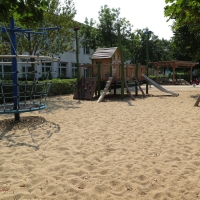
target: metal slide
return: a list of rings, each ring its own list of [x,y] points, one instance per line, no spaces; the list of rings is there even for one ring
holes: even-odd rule
[[[153,85],[158,89],[166,93],[168,93],[172,95],[173,96],[177,96],[180,94],[173,92],[169,91],[164,88],[160,85],[158,84],[154,81],[145,75],[143,73],[142,75],[149,83]]]

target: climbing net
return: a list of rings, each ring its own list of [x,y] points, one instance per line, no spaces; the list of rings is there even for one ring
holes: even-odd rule
[[[46,108],[45,101],[52,83],[51,78],[56,71],[53,71],[53,62],[59,62],[59,58],[51,56],[29,55],[0,55],[0,70],[1,68],[0,75],[0,114],[7,114],[14,113],[29,112],[39,110]],[[6,68],[12,65],[12,60],[13,58],[17,60],[17,64],[23,66],[34,66],[34,70],[28,72],[20,70],[15,71],[7,72]],[[42,71],[41,68],[44,64],[48,63],[48,70]],[[13,78],[17,78],[17,82],[13,83]],[[19,81],[18,78],[23,78],[23,81]]]

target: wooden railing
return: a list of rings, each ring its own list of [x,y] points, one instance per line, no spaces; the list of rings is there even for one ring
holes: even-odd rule
[[[112,77],[113,75],[113,81],[120,80],[121,78],[121,64],[119,63],[116,63],[112,64],[101,64],[100,69],[100,76],[101,80],[107,81],[111,75]],[[124,76],[125,76],[127,80],[134,78],[136,73],[136,65],[126,64],[124,66]],[[87,76],[90,77],[98,77],[98,65],[96,64],[89,64],[87,65],[81,65],[81,67],[87,68]],[[147,67],[139,65],[141,66],[138,67],[138,79],[140,79],[142,78],[141,74],[146,74],[145,71],[146,71],[145,68]],[[109,73],[112,71],[112,74]]]

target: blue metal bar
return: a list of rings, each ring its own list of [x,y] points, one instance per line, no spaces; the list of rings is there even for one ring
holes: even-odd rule
[[[21,28],[22,30],[22,27],[18,27],[13,30],[18,32]]]
[[[1,28],[1,32],[10,32],[11,29],[10,28],[0,27]]]
[[[17,32],[21,32],[34,34],[46,34],[46,32],[38,32],[32,31],[28,31],[27,31],[22,30]]]
[[[18,94],[18,82],[17,65],[17,61],[16,57],[13,57],[12,60],[12,72],[17,72],[12,74],[13,84],[13,96],[16,96],[13,98],[14,102],[14,108],[12,109],[16,110],[18,109],[19,99],[17,98]],[[12,17],[10,25],[11,29],[10,33],[11,45],[11,55],[16,55],[16,36],[14,32],[15,27],[14,27],[15,25],[14,18]],[[19,120],[20,118],[20,117],[19,113],[15,113],[14,116],[15,116],[15,120]]]
[[[0,108],[4,107],[3,108],[5,109],[2,109],[4,110],[0,109],[0,114],[18,114],[26,112],[29,112],[41,110],[46,108],[46,105],[44,104],[36,104],[36,106],[31,108],[30,106],[30,108],[26,108],[20,109],[20,108],[16,110],[10,109],[5,107],[9,106],[9,105],[4,106],[0,106]],[[11,108],[12,104],[10,104],[10,105]],[[25,104],[23,105],[27,105],[29,104]]]

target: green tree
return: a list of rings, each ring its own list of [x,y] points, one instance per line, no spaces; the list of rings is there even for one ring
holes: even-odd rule
[[[59,56],[58,53],[68,52],[67,51],[73,48],[74,34],[73,28],[78,25],[73,19],[76,13],[73,1],[71,0],[66,0],[62,3],[58,0],[47,0],[48,2],[47,12],[44,13],[44,18],[43,22],[39,22],[36,26],[36,23],[31,26],[29,24],[25,23],[27,29],[33,28],[37,32],[39,27],[44,28],[39,32],[44,32],[45,34],[20,33],[17,34],[17,50],[18,54],[28,53],[30,55],[42,54],[43,55],[54,55]],[[0,51],[4,54],[10,54],[10,41],[9,36],[6,32],[3,37],[4,37],[4,41],[0,47]],[[34,71],[35,64],[31,64],[31,67],[29,67],[29,71]],[[53,28],[57,27],[60,29],[53,30],[47,28]],[[36,60],[32,57],[31,61],[33,62]]]
[[[131,37],[127,39],[127,42],[126,46],[127,52],[129,55],[129,59],[132,63],[136,63],[136,59],[139,63],[146,65],[146,54],[147,36],[148,28],[144,28],[146,29],[138,29],[131,33]],[[149,44],[149,60],[153,62],[157,61],[170,60],[172,59],[171,46],[171,41],[163,39],[159,39],[153,32],[150,34],[150,38],[148,42]]]
[[[23,25],[25,23],[33,24],[37,24],[38,22],[43,20],[43,15],[48,5],[47,0],[0,0],[0,8],[1,20],[5,22],[9,23],[11,17],[13,17],[17,20]]]
[[[111,10],[107,5],[104,5],[104,7],[102,6],[100,11],[99,12],[99,23],[97,24],[97,28],[99,31],[99,38],[101,42],[101,46],[104,47],[111,47],[118,46],[117,31],[117,22],[121,23],[120,24],[120,28],[122,41],[122,45],[124,45],[124,42],[126,38],[130,35],[131,31],[131,27],[132,27],[129,21],[125,18],[121,18],[120,15],[120,8],[116,9],[112,8]]]
[[[200,16],[199,12],[200,8],[200,2],[197,0],[166,0],[165,15],[168,19],[169,20],[174,20],[173,27],[172,26],[174,33],[174,37],[173,41],[174,45],[179,52],[177,56],[183,59],[187,59],[198,60],[200,59],[199,55],[200,39]]]
[[[104,5],[99,12],[99,22],[97,23],[92,19],[88,20],[86,17],[85,23],[81,25],[80,35],[85,39],[84,42],[87,41],[88,46],[93,49],[95,49],[99,47],[103,48],[104,47],[111,47],[118,46],[117,31],[117,24],[118,20],[120,23],[122,38],[122,46],[125,42],[125,38],[129,35],[131,31],[131,27],[132,27],[129,21],[124,18],[120,18],[120,9],[113,9],[115,8],[110,9],[107,5]]]
[[[31,55],[33,55],[37,53],[48,54],[46,53],[53,54],[57,54],[58,52],[62,53],[67,51],[73,48],[72,45],[74,38],[74,34],[73,27],[77,25],[77,24],[73,19],[76,13],[73,1],[71,0],[66,0],[62,4],[60,0],[48,0],[48,11],[44,13],[44,19],[43,23],[39,23],[36,28],[41,27],[46,34],[37,35],[39,34],[24,34],[19,36],[19,40],[18,41],[20,48],[21,52],[27,52]],[[52,27],[58,27],[60,31],[56,30],[49,30],[47,29]]]
[[[43,21],[44,13],[46,10],[48,5],[47,0],[0,0],[0,8],[1,22],[3,22],[0,26],[5,26],[5,25],[10,23],[11,17],[14,17],[16,21],[17,20],[20,25],[20,26],[24,26],[28,24],[35,25],[39,22]],[[3,54],[9,54],[10,52],[10,42],[9,38],[7,34],[3,34],[0,30],[0,41],[1,39],[0,48],[0,52]]]
[[[166,4],[167,4],[165,8],[165,16],[168,17],[169,21],[171,19],[175,20],[174,23],[174,27],[175,29],[181,26],[184,26],[189,25],[191,30],[199,30],[200,28],[200,17],[199,13],[200,7],[200,2],[197,0],[165,0]]]
[[[81,24],[81,28],[79,32],[80,32],[81,38],[81,44],[85,47],[91,48],[92,49],[96,49],[99,45],[100,47],[100,41],[98,39],[99,35],[100,35],[97,28],[95,28],[96,26],[96,22],[92,19],[88,20],[88,18],[86,18],[84,24]]]
[[[25,52],[31,55],[35,55],[36,53],[45,54],[58,54],[58,52],[62,53],[67,51],[73,48],[72,45],[74,38],[74,34],[73,27],[77,25],[77,24],[73,19],[76,13],[73,1],[71,0],[66,0],[62,3],[58,0],[47,0],[48,3],[47,12],[44,13],[44,20],[36,25],[37,24],[29,24],[25,23],[27,29],[33,28],[36,32],[38,28],[44,28],[39,32],[45,32],[45,34],[39,34],[23,33],[17,34],[17,39],[18,53],[21,54]],[[5,44],[9,45],[9,37],[5,32],[4,37],[6,42]],[[60,31],[56,30],[47,30],[52,27],[58,27]]]
[[[111,47],[118,46],[117,26],[117,22],[120,22],[121,41],[124,53],[124,59],[128,62],[135,63],[137,59],[141,64],[146,64],[146,47],[147,37],[146,33],[148,30],[148,28],[140,29],[135,30],[137,31],[132,32],[132,26],[129,21],[124,18],[120,18],[120,9],[111,9],[106,5],[100,8],[102,9],[99,12],[99,22],[97,23],[92,19],[89,21],[86,17],[85,23],[81,25],[80,34],[83,39],[82,43],[84,46],[88,46],[93,49],[95,49],[98,47]],[[168,60],[172,59],[171,46],[171,41],[163,39],[160,40],[157,36],[152,33],[149,42],[149,57],[150,61]]]

